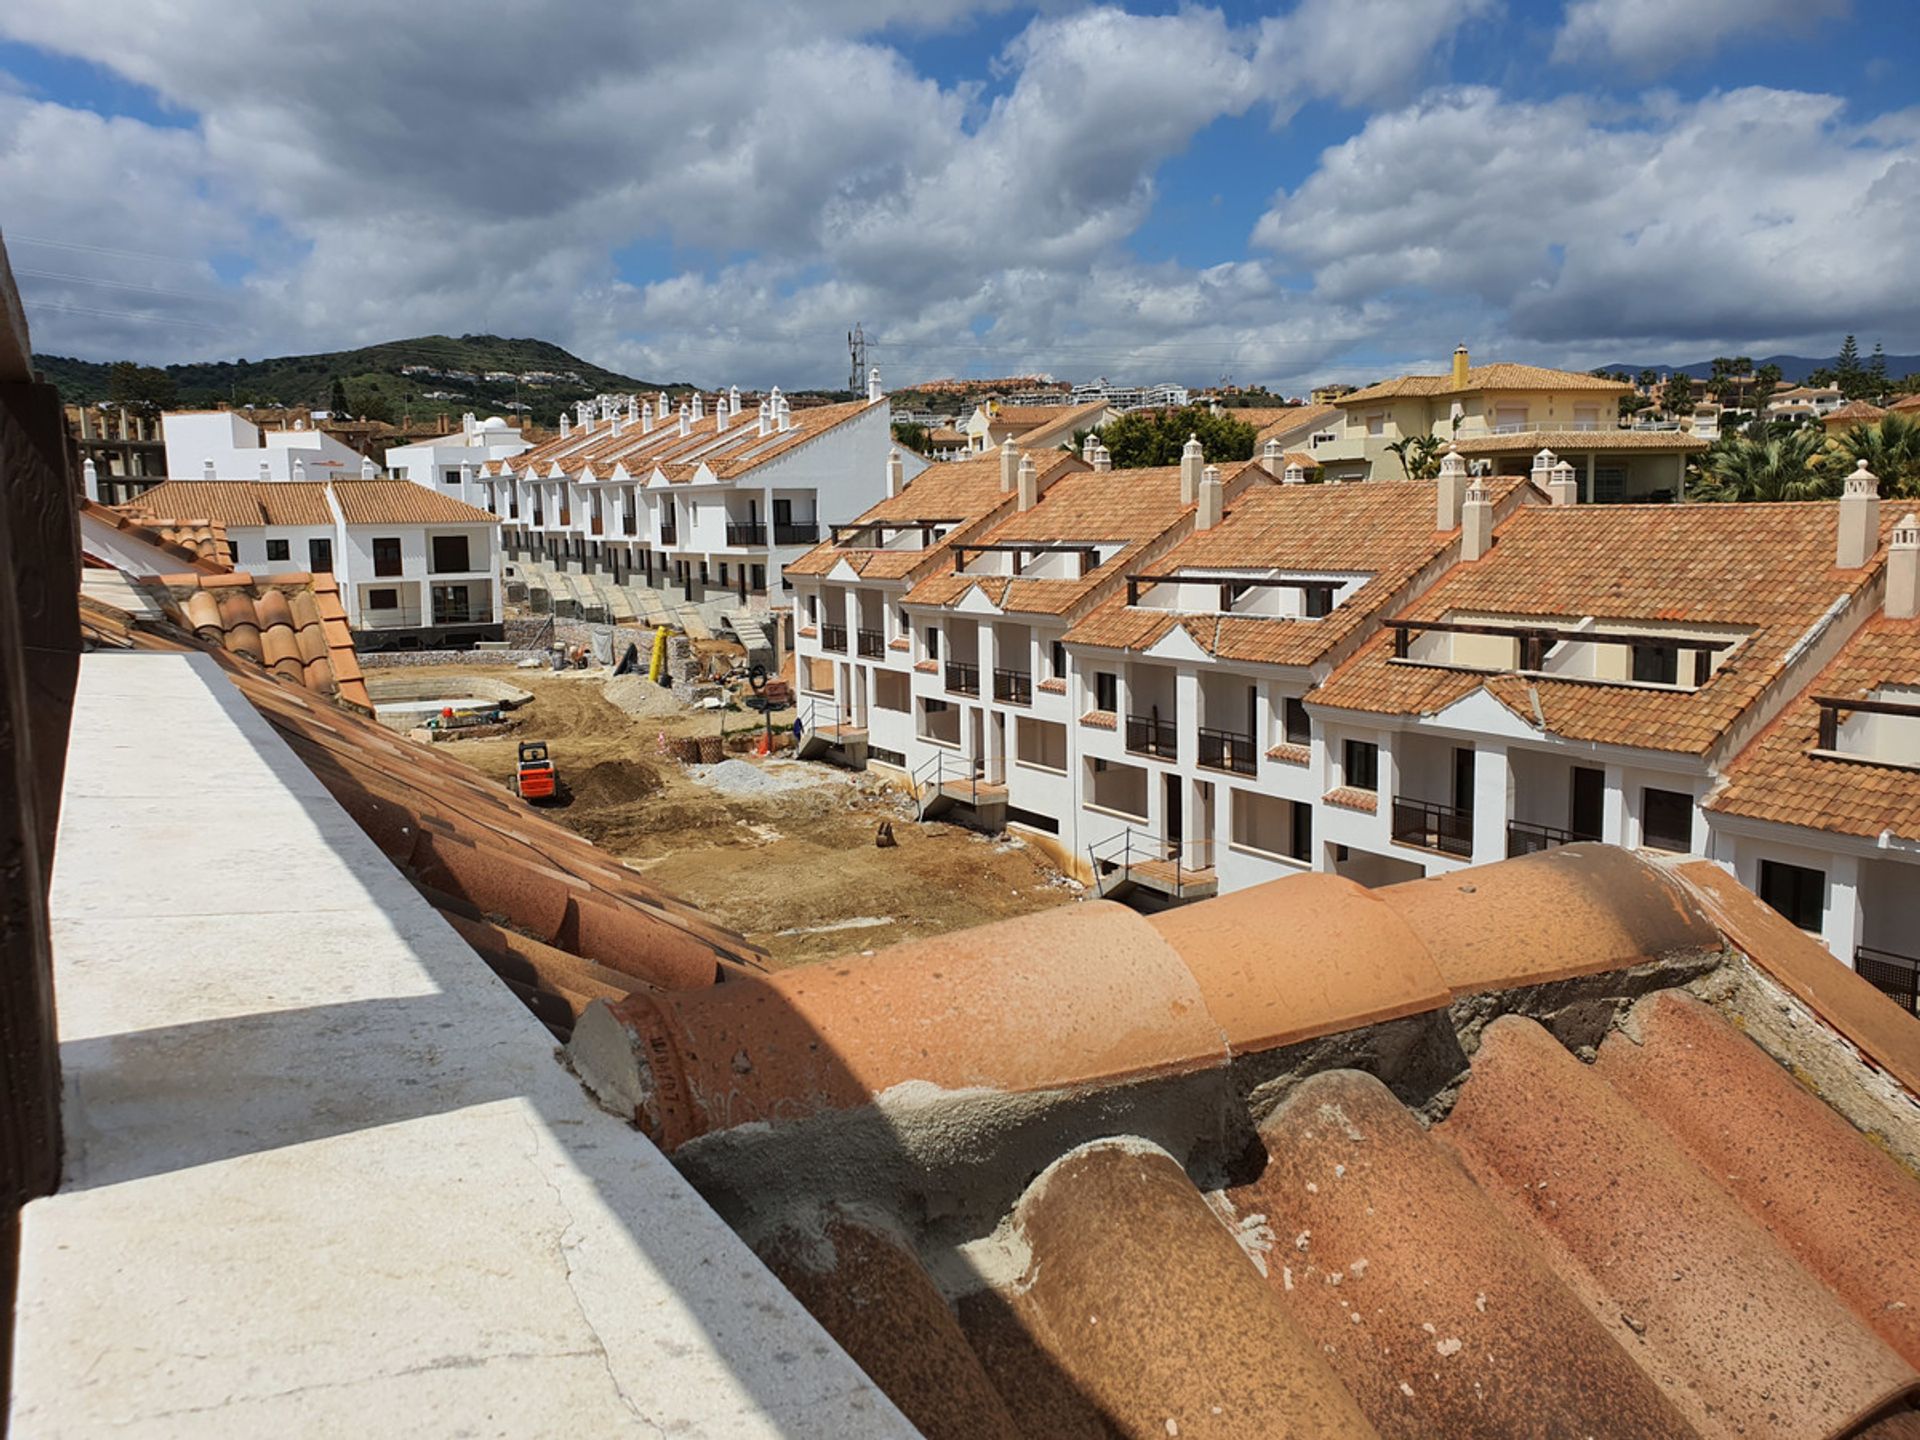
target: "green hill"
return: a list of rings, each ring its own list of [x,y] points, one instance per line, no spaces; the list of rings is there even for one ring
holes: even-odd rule
[[[344,352],[164,366],[175,387],[174,405],[184,409],[221,404],[328,408],[334,380],[344,384],[350,413],[394,421],[409,413],[416,423],[438,414],[527,414],[542,424],[555,424],[561,409],[602,392],[686,392],[687,382],[667,384],[624,376],[587,363],[550,342],[472,334],[456,338],[436,335],[384,343]],[[69,403],[88,403],[109,399],[111,364],[42,354],[34,362]],[[547,378],[484,379],[488,373]],[[404,373],[409,366],[440,373]]]

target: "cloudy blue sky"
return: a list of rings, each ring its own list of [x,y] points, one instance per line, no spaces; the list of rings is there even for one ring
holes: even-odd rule
[[[0,7],[0,217],[40,351],[160,361],[307,352],[431,332],[536,335],[643,378],[796,386],[844,381],[844,330],[862,321],[889,381],[1026,372],[1284,385],[1438,364],[1458,339],[1485,356],[1567,363],[1686,360],[1726,351],[1829,353],[1844,330],[1898,353],[1920,351],[1920,10],[1913,0],[1307,0],[1261,7],[971,4],[966,0],[852,0],[519,4],[149,0],[43,0]]]

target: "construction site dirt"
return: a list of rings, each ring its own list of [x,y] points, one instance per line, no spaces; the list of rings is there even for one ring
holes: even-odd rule
[[[471,673],[501,678],[534,693],[507,736],[451,741],[442,750],[505,786],[514,772],[519,740],[546,740],[565,788],[564,802],[544,812],[769,951],[775,965],[793,965],[872,949],[1073,902],[1082,889],[1059,873],[1036,846],[946,823],[917,823],[904,784],[819,763],[733,754],[717,765],[685,766],[664,753],[666,740],[760,728],[761,716],[749,711],[690,711],[644,698],[633,705],[634,676],[616,682],[634,714],[608,701],[606,671],[545,672],[475,667]],[[881,821],[890,821],[896,846],[875,845]],[[774,730],[792,726],[793,711],[775,714]]]

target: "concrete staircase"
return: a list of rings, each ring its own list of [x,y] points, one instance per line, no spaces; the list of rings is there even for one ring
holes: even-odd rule
[[[723,617],[725,626],[729,628],[745,649],[748,664],[756,663],[771,667],[774,661],[774,650],[762,617],[745,610],[734,610]]]

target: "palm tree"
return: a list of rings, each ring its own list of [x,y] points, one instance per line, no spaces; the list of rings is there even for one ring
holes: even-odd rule
[[[1870,472],[1879,477],[1881,496],[1889,498],[1920,498],[1920,423],[1897,413],[1888,413],[1872,424],[1855,424],[1838,438],[1834,453],[1843,471],[1851,471],[1858,462],[1864,460]]]
[[[1440,466],[1441,437],[1428,433],[1418,433],[1389,444],[1385,448],[1400,459],[1404,472],[1409,480],[1423,480],[1438,477]]]
[[[1693,465],[1696,482],[1690,493],[1694,499],[1717,501],[1783,501],[1828,498],[1838,493],[1837,477],[1823,472],[1820,462],[1825,438],[1816,428],[1810,427],[1758,440],[1736,433],[1723,436]]]

